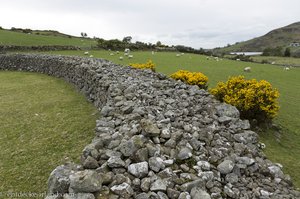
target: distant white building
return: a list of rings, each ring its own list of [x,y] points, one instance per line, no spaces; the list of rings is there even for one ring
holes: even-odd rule
[[[298,42],[294,42],[290,43],[290,46],[293,47],[299,47],[300,45],[300,43]]]

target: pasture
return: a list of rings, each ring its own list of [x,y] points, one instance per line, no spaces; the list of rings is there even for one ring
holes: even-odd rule
[[[91,141],[94,136],[95,121],[98,117],[96,108],[86,100],[84,96],[75,91],[73,86],[60,79],[40,74],[25,72],[14,72],[0,71],[0,154],[1,159],[0,164],[0,193],[15,192],[26,192],[41,193],[46,191],[47,187],[47,180],[51,171],[59,165],[69,161],[79,162],[79,157],[84,146]]]
[[[230,76],[243,75],[247,78],[255,78],[259,80],[264,79],[270,82],[273,86],[279,90],[280,94],[280,111],[278,116],[274,121],[283,128],[281,134],[280,141],[277,139],[275,130],[270,130],[260,133],[260,137],[262,142],[266,143],[265,154],[273,161],[282,163],[286,172],[292,176],[297,187],[300,187],[300,174],[300,125],[300,78],[300,68],[294,68],[289,71],[285,71],[283,67],[267,64],[262,64],[229,60],[225,59],[218,61],[212,58],[207,59],[206,56],[191,54],[185,54],[179,57],[175,57],[177,53],[169,52],[157,52],[153,56],[151,52],[132,52],[133,58],[129,60],[121,51],[118,55],[114,52],[101,50],[103,51],[90,51],[89,54],[95,57],[107,59],[120,64],[127,65],[130,63],[143,63],[150,59],[156,64],[156,71],[164,74],[169,75],[181,69],[192,71],[199,71],[204,73],[209,79],[209,87],[214,87],[220,81],[226,81]],[[50,53],[65,55],[74,55],[85,56],[83,51],[59,51]],[[249,73],[242,71],[246,67],[251,67],[251,72]],[[120,55],[125,59],[119,60]],[[114,55],[109,54],[114,53]]]
[[[288,57],[282,57],[266,56],[252,56],[253,61],[257,62],[268,61],[268,63],[272,63],[273,62],[278,65],[293,66],[300,66],[300,58]]]
[[[6,45],[27,46],[34,46],[51,45],[72,46],[84,47],[89,48],[97,44],[96,40],[76,37],[63,37],[58,35],[52,34],[46,35],[28,34],[17,32],[10,31],[6,30],[0,30],[0,45]]]

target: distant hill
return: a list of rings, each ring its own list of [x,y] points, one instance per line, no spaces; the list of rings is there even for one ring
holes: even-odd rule
[[[220,52],[225,52],[225,53],[237,51],[240,52],[253,52],[262,51],[266,48],[270,48],[281,47],[285,48],[290,46],[291,43],[295,42],[300,44],[300,22],[297,22],[284,27],[273,30],[266,34],[260,37],[255,38],[250,40],[238,43],[237,44],[226,47],[217,49],[214,49],[215,51]],[[292,52],[300,51],[300,46],[298,47],[291,47]]]
[[[0,46],[3,45],[29,46],[35,46],[54,45],[69,46],[84,47],[89,47],[94,46],[97,44],[96,40],[89,38],[85,38],[77,37],[58,32],[59,31],[49,30],[35,30],[15,28],[13,28],[9,30],[4,29],[0,29]]]

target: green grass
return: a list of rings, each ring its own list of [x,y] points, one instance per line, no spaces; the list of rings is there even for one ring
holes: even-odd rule
[[[230,76],[243,75],[247,78],[255,78],[259,80],[264,79],[272,83],[273,86],[279,89],[280,93],[280,104],[281,108],[278,116],[275,120],[276,123],[284,127],[282,137],[280,142],[277,142],[273,134],[274,132],[261,133],[261,141],[266,143],[267,147],[265,152],[271,160],[282,163],[286,172],[292,176],[297,187],[300,187],[300,176],[298,175],[300,172],[300,105],[300,68],[294,68],[289,71],[284,71],[283,67],[266,64],[261,64],[229,60],[225,59],[218,62],[212,59],[207,60],[205,56],[190,54],[186,54],[178,58],[175,53],[165,52],[159,52],[154,55],[149,52],[133,52],[134,57],[133,60],[123,56],[123,52],[117,55],[110,56],[111,52],[105,51],[92,51],[89,53],[96,57],[108,59],[117,63],[127,65],[130,63],[143,63],[150,59],[157,64],[156,71],[169,75],[178,70],[183,69],[202,72],[209,77],[209,87],[213,87],[220,81],[226,81]],[[59,52],[53,52],[57,54],[70,55],[83,55],[83,51],[63,51]],[[244,67],[248,66],[252,67],[252,73],[247,73],[243,72]],[[119,59],[120,55],[124,57],[124,60],[120,61]]]
[[[66,45],[73,46],[84,47],[91,48],[89,47],[94,46],[98,43],[94,40],[92,39],[86,39],[75,37],[70,38],[63,36],[48,35],[44,35],[28,34],[17,32],[5,30],[0,30],[0,45],[8,45],[27,46],[31,46],[52,45],[59,45],[66,46]]]
[[[66,158],[72,161],[79,162],[79,157],[84,146],[90,142],[94,136],[95,121],[98,116],[97,111],[92,104],[88,103],[84,96],[75,91],[73,86],[60,79],[40,74],[25,72],[8,72],[0,71],[0,155],[1,159],[0,164],[0,193],[9,191],[18,192],[35,192],[40,193],[46,191],[47,187],[47,180],[51,171],[57,166],[66,162]]]
[[[266,56],[252,56],[253,61],[258,62],[262,62],[264,60],[268,61],[270,63],[275,62],[275,64],[277,64],[287,66],[300,66],[300,58],[286,57],[282,57]]]

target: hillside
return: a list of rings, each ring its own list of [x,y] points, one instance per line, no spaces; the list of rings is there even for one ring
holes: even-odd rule
[[[11,30],[0,29],[0,45],[6,45],[27,46],[31,46],[54,45],[71,46],[82,47],[91,47],[92,45],[96,45],[96,41],[92,39],[88,38],[84,38],[76,37],[64,34],[57,31],[55,31],[35,30],[29,33],[25,33],[17,29],[13,31]]]
[[[216,50],[216,51],[221,52],[231,52],[235,51],[248,52],[262,51],[266,48],[274,48],[279,46],[282,47],[289,47],[290,44],[294,42],[299,42],[300,44],[300,22],[297,22],[284,27],[273,30],[266,34],[260,37],[255,38],[247,41],[238,43],[234,45],[228,47],[217,49]],[[292,52],[300,51],[300,47],[291,47]]]

